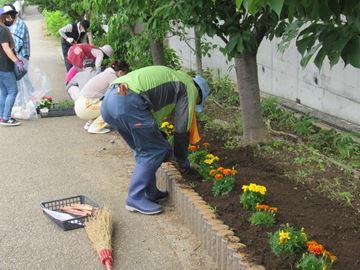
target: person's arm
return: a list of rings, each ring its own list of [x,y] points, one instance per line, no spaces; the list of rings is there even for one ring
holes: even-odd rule
[[[20,60],[18,58],[15,54],[11,48],[10,49],[9,43],[2,43],[1,45],[4,51],[9,58],[15,63]]]
[[[186,89],[186,85],[180,84],[180,90],[177,98],[175,110],[175,121],[174,144],[174,155],[180,167],[184,169],[189,169],[190,165],[187,159],[188,155],[188,151],[189,141],[190,137],[188,127],[189,117],[188,98]]]
[[[69,24],[63,27],[59,30],[59,35],[69,43],[73,43],[74,41],[73,39],[67,36],[67,33],[72,32],[73,28],[72,30],[72,26],[73,25]]]
[[[91,52],[95,57],[96,58],[95,63],[95,68],[97,73],[100,73],[101,71],[101,65],[104,57],[104,53],[99,49],[92,49]]]

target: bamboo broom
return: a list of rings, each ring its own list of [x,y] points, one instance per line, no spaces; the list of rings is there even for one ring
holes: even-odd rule
[[[93,247],[97,252],[100,258],[102,264],[105,266],[106,270],[111,270],[113,261],[111,244],[112,230],[112,217],[110,212],[106,209],[100,209],[95,216],[91,218],[85,222],[85,229],[87,233],[89,239]]]

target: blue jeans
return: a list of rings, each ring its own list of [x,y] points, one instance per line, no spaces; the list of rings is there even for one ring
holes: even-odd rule
[[[11,117],[11,113],[16,97],[18,93],[17,82],[15,76],[13,72],[6,72],[0,71],[0,118],[7,120]]]
[[[117,95],[116,86],[114,86],[108,90],[102,103],[101,110],[101,114],[105,122],[109,123],[112,127],[116,129],[134,152],[136,163],[151,169],[155,172],[164,160],[165,157],[169,154],[171,147],[161,133],[150,111],[148,103],[139,95],[129,90],[126,96]]]

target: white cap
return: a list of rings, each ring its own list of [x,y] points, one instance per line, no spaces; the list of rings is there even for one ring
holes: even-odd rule
[[[100,50],[104,52],[103,53],[109,57],[111,57],[113,53],[113,50],[111,46],[109,45],[105,45],[101,47],[100,46]]]

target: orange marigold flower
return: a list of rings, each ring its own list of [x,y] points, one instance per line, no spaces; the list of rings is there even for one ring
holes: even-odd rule
[[[225,169],[222,171],[224,175],[231,175],[232,174],[232,170],[230,169]]]
[[[278,208],[274,207],[269,207],[268,211],[271,212],[275,213],[278,212]]]
[[[332,261],[330,262],[334,262],[337,258],[336,256],[332,254],[328,251],[325,251],[326,258],[327,257]]]
[[[219,167],[218,166],[217,171],[222,172],[223,172],[224,168],[223,167]]]
[[[266,210],[270,208],[268,205],[261,205],[257,204],[256,207],[257,210]]]
[[[206,142],[205,143],[204,141],[203,146],[207,148],[208,147],[210,146],[210,143]]]
[[[193,145],[190,145],[188,148],[188,150],[193,151],[197,150],[197,146]]]
[[[323,246],[315,241],[311,241],[307,242],[307,247],[309,252],[316,255],[320,255],[324,253],[325,250]]]
[[[223,175],[218,173],[218,174],[215,175],[215,179],[217,180],[221,180],[223,177]]]
[[[215,175],[217,172],[217,170],[213,169],[209,172],[209,175]]]

